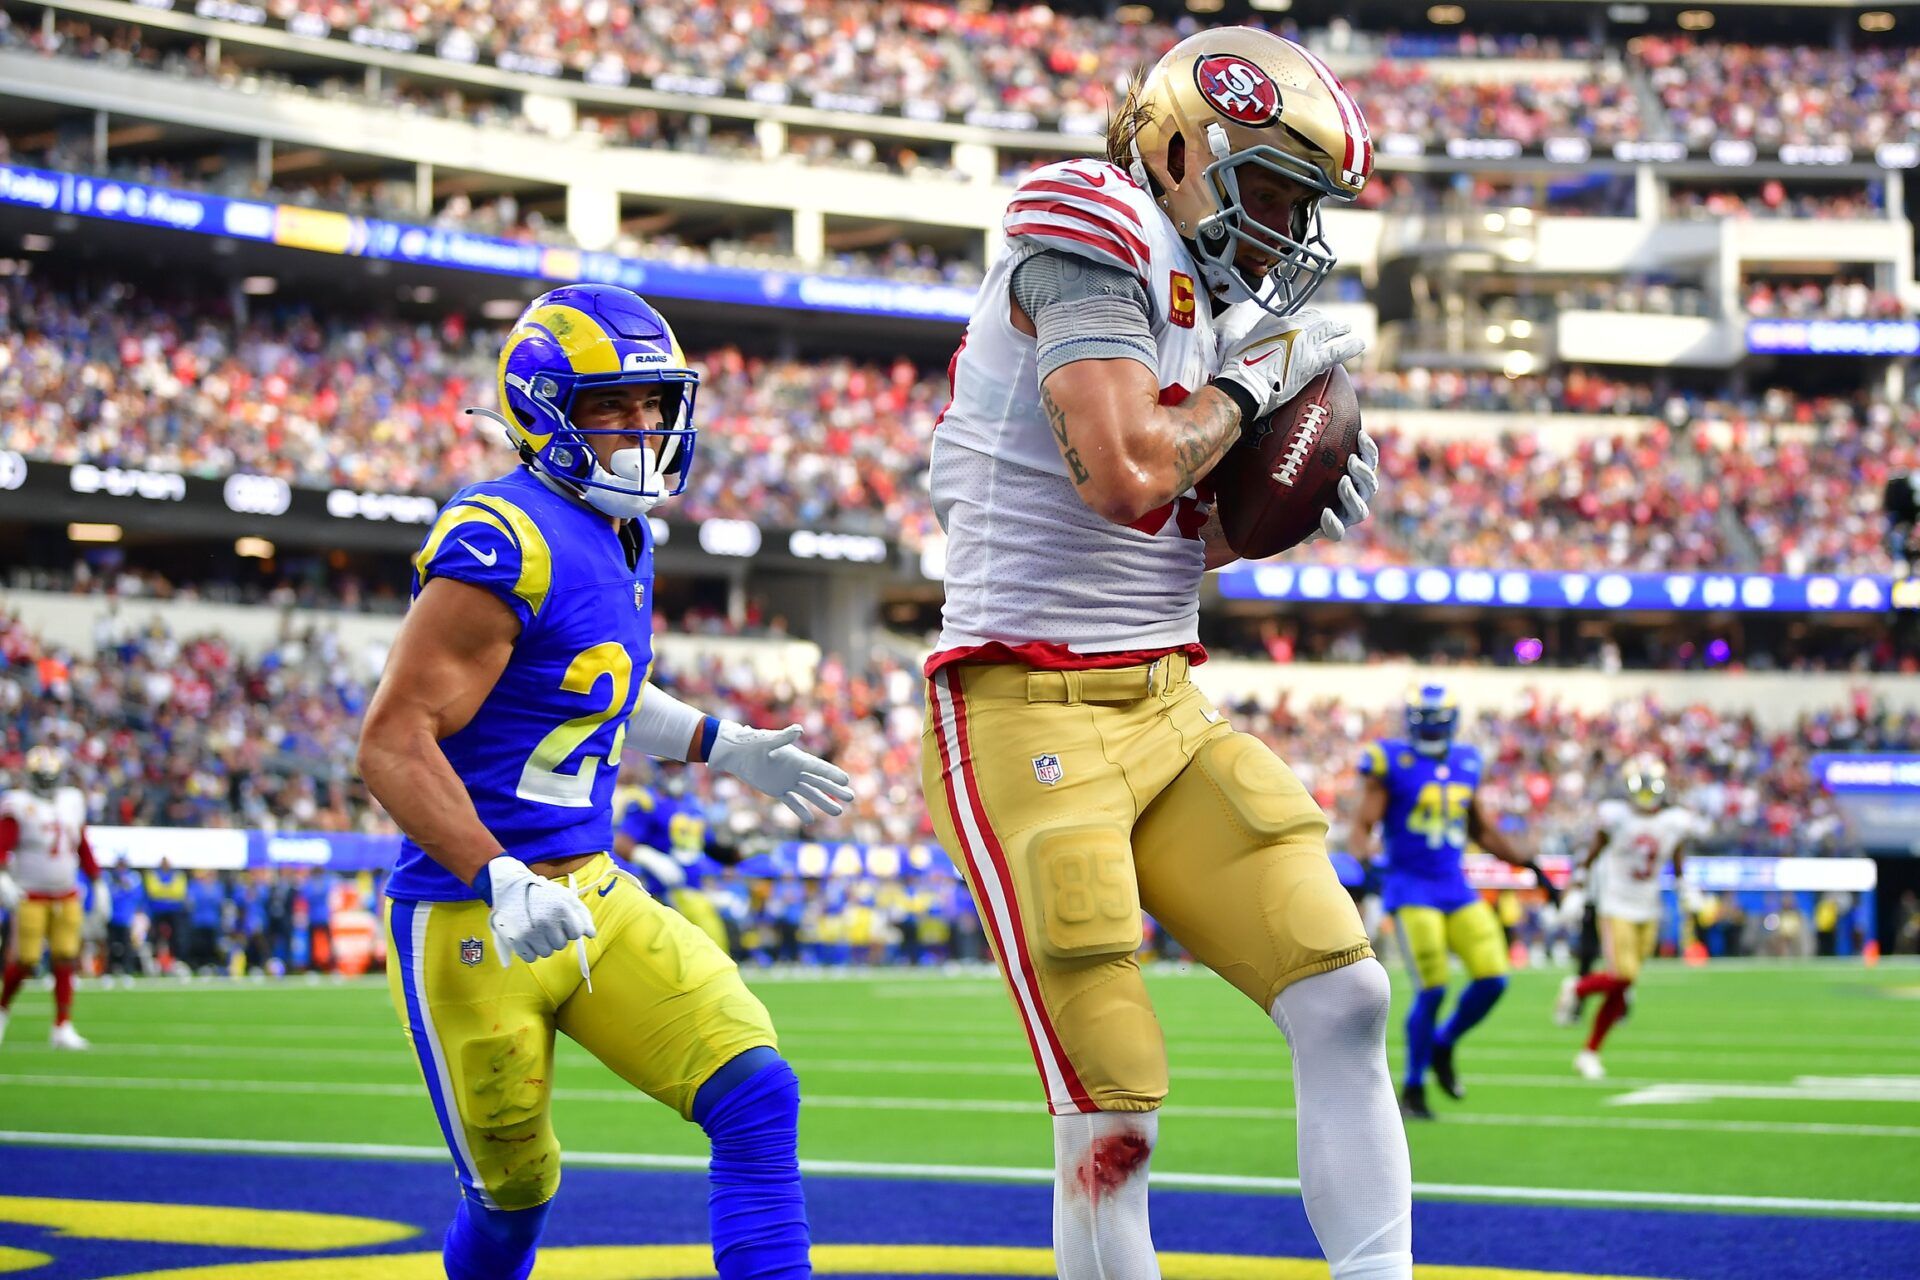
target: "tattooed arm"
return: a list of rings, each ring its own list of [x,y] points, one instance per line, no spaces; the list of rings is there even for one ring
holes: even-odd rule
[[[1090,508],[1115,524],[1130,524],[1181,495],[1204,477],[1239,438],[1243,412],[1232,396],[1213,383],[1203,387],[1179,406],[1160,405],[1158,380],[1148,366],[1129,359],[1078,360],[1053,370],[1041,384],[1042,405],[1071,477]]]

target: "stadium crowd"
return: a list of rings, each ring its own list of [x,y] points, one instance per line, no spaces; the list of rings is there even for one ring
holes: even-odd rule
[[[1356,379],[1384,454],[1394,500],[1348,544],[1311,553],[1349,563],[1555,568],[1698,568],[1762,563],[1794,572],[1887,572],[1893,563],[1878,498],[1889,476],[1920,467],[1920,411],[1908,405],[1794,398],[1778,391],[1724,401],[1573,370],[1523,378],[1419,369]],[[225,299],[167,298],[124,283],[59,286],[33,275],[0,286],[0,446],[33,458],[224,475],[235,470],[274,474],[296,484],[443,494],[504,464],[508,456],[483,423],[459,410],[492,403],[494,334],[452,313],[436,324],[325,315],[264,299],[237,316]],[[946,395],[945,377],[905,361],[783,360],[726,347],[699,355],[701,462],[675,513],[687,519],[746,518],[770,527],[832,527],[892,535],[916,549],[936,531],[925,482],[928,443]],[[1394,428],[1397,409],[1649,415],[1660,419],[1608,440],[1523,430],[1452,441]],[[1730,502],[1741,518],[1729,524],[1719,513]],[[1684,435],[1662,424],[1693,421]]]

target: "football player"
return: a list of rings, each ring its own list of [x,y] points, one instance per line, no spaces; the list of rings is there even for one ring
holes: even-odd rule
[[[106,892],[85,830],[86,801],[78,788],[65,784],[67,758],[59,748],[42,743],[28,750],[24,762],[28,786],[0,794],[0,904],[13,914],[11,939],[0,992],[0,1038],[4,1037],[12,1004],[22,984],[37,968],[44,950],[51,958],[55,1008],[49,1043],[57,1050],[85,1050],[91,1045],[71,1024],[75,974],[81,951],[83,918],[82,877],[93,887],[97,913],[106,907]]]
[[[1359,765],[1366,789],[1350,836],[1350,852],[1365,865],[1374,859],[1373,828],[1384,826],[1387,861],[1382,889],[1383,909],[1394,917],[1400,931],[1416,993],[1406,1021],[1407,1063],[1401,1091],[1402,1112],[1410,1118],[1433,1119],[1424,1090],[1428,1067],[1449,1097],[1464,1098],[1455,1062],[1456,1047],[1463,1036],[1488,1015],[1506,988],[1508,964],[1505,934],[1495,914],[1466,880],[1461,858],[1471,842],[1506,862],[1530,870],[1556,903],[1560,893],[1531,859],[1523,855],[1488,813],[1478,792],[1484,766],[1477,748],[1454,742],[1459,715],[1456,699],[1441,685],[1425,684],[1410,691],[1405,702],[1405,739],[1383,739],[1369,746]],[[1447,988],[1449,951],[1460,958],[1470,978],[1444,1027],[1437,1021]]]
[[[652,544],[646,512],[684,486],[693,450],[697,379],[663,317],[635,293],[589,284],[555,289],[532,302],[508,336],[498,367],[500,419],[521,458],[515,471],[455,493],[414,558],[413,601],[365,719],[358,759],[364,779],[406,836],[387,890],[390,991],[455,1163],[461,1198],[442,1253],[453,1280],[525,1278],[560,1175],[560,1152],[549,1118],[556,1029],[708,1133],[712,1145],[710,1210],[715,1267],[726,1280],[810,1275],[808,1229],[795,1155],[799,1083],[776,1047],[767,1012],[708,937],[613,866],[611,797],[623,748],[709,764],[784,802],[804,819],[850,798],[846,773],[795,746],[799,728],[762,732],[704,715],[645,683],[652,655]]]
[[[1710,830],[1703,818],[1682,807],[1668,804],[1666,768],[1658,758],[1643,754],[1628,761],[1622,778],[1628,800],[1607,799],[1598,808],[1598,829],[1583,864],[1590,866],[1604,968],[1582,977],[1569,976],[1562,984],[1555,1018],[1567,1026],[1577,1022],[1584,1000],[1595,995],[1603,997],[1584,1048],[1574,1058],[1575,1069],[1588,1080],[1606,1076],[1599,1052],[1611,1028],[1626,1014],[1629,990],[1657,942],[1662,871],[1670,865],[1677,880],[1682,871],[1685,845]]]
[[[952,396],[931,444],[931,497],[949,539],[942,635],[930,660],[921,783],[938,835],[966,876],[1036,1060],[1055,1134],[1055,1263],[1065,1280],[1130,1280],[1158,1275],[1147,1210],[1148,1169],[1169,1078],[1162,1034],[1136,962],[1144,911],[1269,1016],[1293,1048],[1303,1200],[1336,1280],[1411,1275],[1409,1156],[1383,1053],[1389,985],[1325,850],[1326,819],[1297,778],[1257,737],[1235,731],[1190,681],[1202,573],[1233,558],[1209,509],[1206,475],[1251,423],[1363,348],[1344,326],[1299,309],[1335,264],[1321,231],[1320,205],[1358,196],[1372,167],[1371,140],[1355,102],[1317,56],[1261,30],[1225,27],[1177,43],[1129,94],[1109,126],[1107,159],[1048,164],[1020,183],[1003,221],[1008,250],[989,271],[951,370]],[[1320,531],[1333,540],[1368,515],[1377,449],[1364,436]]]
[[[633,864],[650,893],[665,900],[724,949],[729,945],[724,923],[703,885],[708,876],[719,872],[722,861],[738,861],[713,842],[711,826],[697,801],[685,795],[684,780],[669,771],[658,786],[641,788],[632,798],[614,834],[615,858]]]

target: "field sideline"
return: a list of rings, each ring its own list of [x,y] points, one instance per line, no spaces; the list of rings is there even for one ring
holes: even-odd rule
[[[1521,972],[1503,1004],[1460,1053],[1471,1096],[1410,1133],[1422,1201],[1610,1206],[1789,1215],[1870,1217],[1920,1227],[1920,965],[1807,963],[1653,967],[1606,1056],[1613,1078],[1588,1084],[1570,1070],[1576,1034],[1552,1027],[1548,1015],[1559,972]],[[439,1136],[381,982],[154,982],[80,992],[75,1022],[96,1044],[90,1055],[53,1054],[44,1041],[49,998],[39,986],[22,995],[0,1059],[0,1132],[9,1164],[133,1166],[162,1157],[101,1149],[130,1145],[155,1153],[403,1160],[421,1183],[444,1195]],[[1022,1185],[1050,1178],[1051,1142],[1022,1036],[997,978],[883,971],[849,976],[751,975],[805,1084],[802,1153],[814,1178],[958,1179]],[[1295,1186],[1292,1101],[1285,1044],[1261,1014],[1211,975],[1163,967],[1149,979],[1169,1044],[1174,1083],[1154,1164],[1157,1187],[1290,1196]],[[699,1169],[705,1138],[562,1039],[556,1069],[555,1124],[573,1169]],[[1407,993],[1396,974],[1396,1014]]]

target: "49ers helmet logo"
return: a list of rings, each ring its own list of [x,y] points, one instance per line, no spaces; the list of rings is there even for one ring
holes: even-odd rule
[[[1281,104],[1278,88],[1267,74],[1253,62],[1239,55],[1217,54],[1199,59],[1194,66],[1197,86],[1207,102],[1228,119],[1249,127],[1259,127],[1269,124],[1279,116]]]

